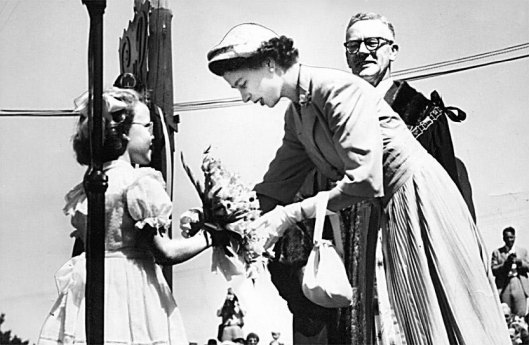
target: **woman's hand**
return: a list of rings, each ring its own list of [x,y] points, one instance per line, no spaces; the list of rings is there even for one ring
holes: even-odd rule
[[[308,198],[300,202],[293,203],[283,207],[283,206],[278,205],[271,211],[265,214],[260,217],[250,225],[250,228],[254,230],[258,233],[264,229],[266,229],[272,236],[277,238],[281,237],[290,226],[305,219],[314,218],[316,215],[316,210],[317,196]]]
[[[296,219],[286,211],[285,207],[278,205],[271,211],[261,216],[256,220],[250,224],[250,228],[258,233],[265,229],[270,233],[280,237],[284,233],[287,228],[296,222]]]

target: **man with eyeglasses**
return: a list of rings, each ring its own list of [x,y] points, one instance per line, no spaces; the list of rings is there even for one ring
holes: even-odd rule
[[[399,114],[421,144],[445,169],[462,192],[471,213],[475,217],[469,181],[464,166],[455,156],[447,119],[458,122],[464,120],[466,116],[464,112],[454,107],[445,107],[437,92],[433,91],[429,100],[404,81],[391,79],[391,65],[397,56],[399,47],[395,42],[395,31],[393,25],[384,16],[373,13],[359,13],[352,16],[346,29],[346,40],[344,44],[347,62],[353,74],[357,75],[375,87],[394,110]]]
[[[416,138],[429,153],[444,167],[461,191],[474,218],[475,214],[471,196],[470,186],[464,165],[455,158],[453,146],[448,124],[447,117],[456,122],[464,120],[465,114],[461,110],[451,107],[445,107],[436,91],[432,92],[430,100],[402,80],[392,80],[391,75],[391,65],[397,56],[399,47],[395,42],[395,31],[393,25],[384,16],[373,13],[359,13],[352,16],[346,29],[346,40],[344,44],[347,62],[353,74],[357,75],[374,86],[387,103],[401,116]],[[377,334],[382,344],[404,344],[403,339],[390,304],[385,278],[380,237],[377,244],[376,285],[376,296],[373,307],[379,312],[376,316]],[[367,221],[359,221],[359,227],[364,227],[363,231],[378,231],[378,225]],[[356,208],[376,207],[376,205],[354,205]]]

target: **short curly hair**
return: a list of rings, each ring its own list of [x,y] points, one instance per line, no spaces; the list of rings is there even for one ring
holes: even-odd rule
[[[104,94],[113,97],[127,105],[125,109],[110,113],[110,119],[103,116],[104,140],[101,159],[103,163],[114,160],[121,156],[126,150],[128,143],[128,134],[134,118],[134,109],[136,105],[140,100],[138,93],[133,90],[126,89],[112,88],[104,92]],[[78,163],[82,165],[89,165],[91,161],[90,132],[88,126],[88,118],[83,114],[78,120],[76,132],[72,137],[73,147]]]
[[[259,69],[267,59],[271,59],[275,61],[275,63],[285,70],[288,69],[297,62],[299,54],[298,49],[294,47],[294,43],[292,39],[285,36],[281,36],[279,37],[274,37],[267,41],[263,42],[256,52],[249,57],[240,57],[212,62],[209,67],[214,74],[221,76],[228,72],[234,71],[246,68],[253,69]]]

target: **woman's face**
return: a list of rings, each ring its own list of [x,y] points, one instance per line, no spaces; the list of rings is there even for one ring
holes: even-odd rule
[[[128,134],[129,140],[127,148],[132,164],[133,163],[144,165],[149,164],[151,159],[151,148],[153,136],[152,131],[152,123],[150,120],[150,113],[148,108],[144,103],[138,102],[134,109],[134,118]]]
[[[222,76],[229,84],[233,88],[238,89],[244,102],[250,101],[271,107],[275,106],[281,98],[282,80],[273,67],[269,67],[267,64],[263,64],[260,68],[254,69],[246,68],[234,71],[227,72]]]

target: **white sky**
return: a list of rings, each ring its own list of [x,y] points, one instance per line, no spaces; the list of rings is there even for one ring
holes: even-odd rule
[[[529,1],[519,0],[506,2],[456,1],[286,1],[183,0],[172,1],[173,69],[175,103],[238,96],[223,80],[209,73],[206,66],[206,53],[234,25],[244,22],[258,22],[294,39],[303,63],[347,70],[342,44],[345,27],[350,15],[359,11],[375,11],[385,15],[395,24],[400,51],[394,71],[485,52],[529,41]],[[0,118],[0,310],[8,317],[3,329],[10,329],[24,339],[35,341],[42,323],[56,296],[53,274],[70,257],[73,241],[68,237],[71,227],[61,212],[64,194],[81,179],[85,169],[75,163],[69,141],[74,127],[73,118]],[[527,115],[529,107],[529,59],[517,61],[415,82],[413,86],[427,95],[436,88],[448,105],[457,105],[469,115],[465,122],[451,125],[456,153],[465,163],[469,172],[480,227],[490,251],[501,244],[501,229],[510,224],[518,229],[518,244],[529,246],[528,217],[529,181],[527,177],[529,144]],[[87,89],[87,58],[88,14],[81,1],[61,0],[0,0],[0,109],[71,109],[73,99]],[[176,144],[198,176],[202,150],[212,143],[226,165],[249,182],[258,182],[279,144],[282,132],[283,103],[274,110],[253,105],[182,113]],[[210,252],[174,268],[175,297],[182,311],[190,340],[201,344],[214,335],[219,321],[215,314],[223,300],[227,284],[209,272]],[[264,278],[255,288],[239,282],[233,284],[249,310],[245,331],[257,330],[263,343],[269,342],[272,328],[280,329],[286,342],[290,339],[290,321],[284,305]],[[133,1],[108,1],[105,17],[105,84],[110,85],[118,73],[118,40],[132,15]],[[199,201],[177,162],[175,177],[175,219],[186,208],[198,205]]]

